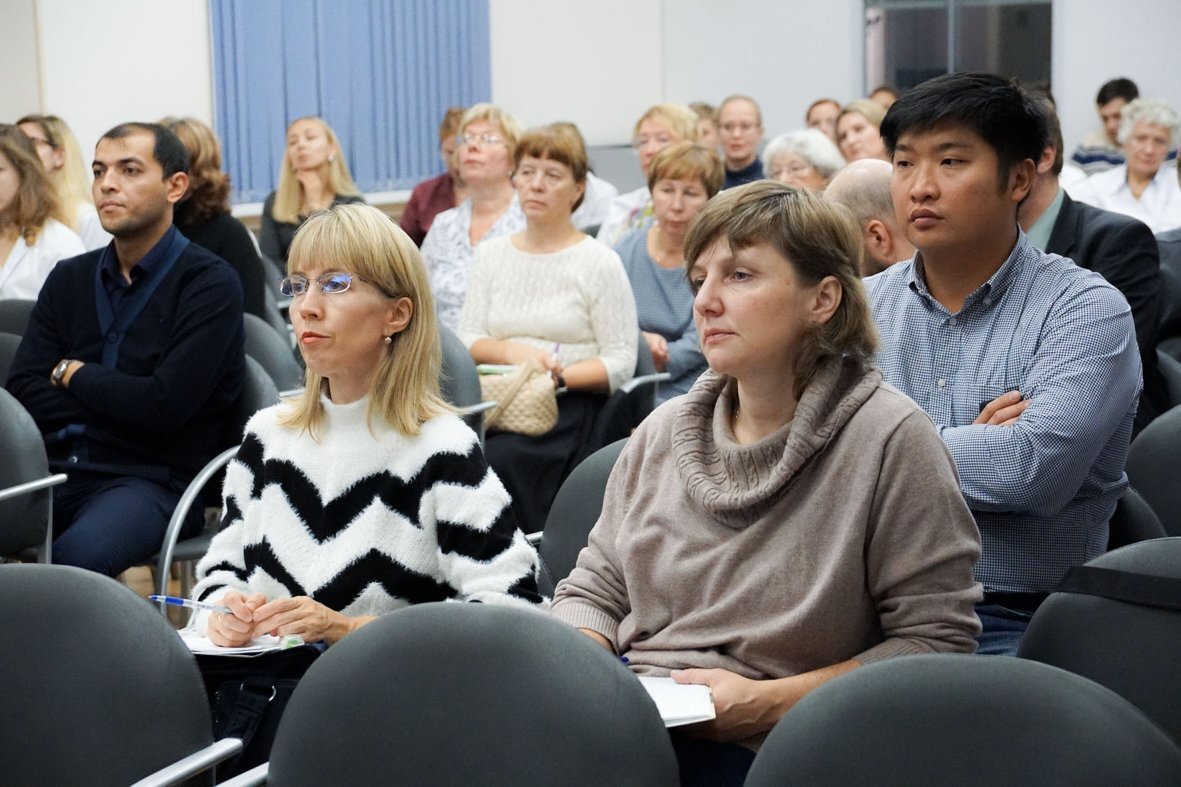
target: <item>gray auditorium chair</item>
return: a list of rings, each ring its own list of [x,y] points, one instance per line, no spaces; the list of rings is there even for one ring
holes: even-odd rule
[[[1154,420],[1138,434],[1131,444],[1126,462],[1126,470],[1130,483],[1151,507],[1156,514],[1168,535],[1181,536],[1181,485],[1178,481],[1181,467],[1181,406],[1171,409]]]
[[[49,474],[47,457],[42,435],[32,417],[7,390],[0,388],[0,557],[15,555],[31,557],[34,549],[39,562],[51,562],[52,532],[52,487],[65,481],[65,474]]]
[[[208,488],[211,481],[218,481],[222,478],[221,469],[233,458],[241,441],[245,424],[254,413],[279,401],[279,393],[274,383],[260,364],[248,355],[242,392],[227,426],[223,441],[228,447],[203,467],[188,485],[172,515],[164,536],[160,552],[152,558],[158,595],[166,595],[171,566],[174,562],[186,564],[181,583],[181,593],[187,597],[192,578],[192,568],[205,553],[216,530],[216,514],[210,511],[205,529],[193,536],[180,541],[180,531],[191,507],[207,502],[212,509],[220,506],[219,488]],[[160,603],[161,612],[167,614],[167,606]]]
[[[305,373],[296,360],[290,342],[285,334],[281,335],[265,321],[255,315],[246,313],[244,317],[245,341],[245,352],[262,366],[281,392],[304,387]]]
[[[460,409],[464,419],[480,438],[482,444],[484,437],[484,411],[494,406],[496,402],[483,402],[478,372],[469,352],[453,331],[440,323],[439,329],[442,360],[440,385],[443,398],[449,403]]]
[[[1159,519],[1151,507],[1130,484],[1119,500],[1109,524],[1108,551],[1113,550],[1137,542],[1164,537],[1168,535]]]
[[[9,333],[20,336],[24,335],[35,301],[26,299],[0,299],[0,332]]]
[[[7,379],[11,365],[22,338],[21,336],[12,333],[0,332],[0,387],[3,387]]]
[[[1064,586],[1090,591],[1053,592],[1035,613],[1018,649],[1018,656],[1054,665],[1098,682],[1135,704],[1181,745],[1181,538],[1175,537],[1139,542],[1101,556],[1068,574]],[[1151,599],[1125,595],[1140,590],[1134,583],[1146,582],[1172,607],[1155,605]],[[1090,587],[1078,586],[1078,582],[1103,584]],[[1106,570],[1125,572],[1132,575],[1106,574]]]
[[[208,700],[194,658],[171,627],[131,590],[108,577],[69,566],[8,565],[0,567],[0,705],[0,782],[24,785],[112,785],[177,783],[241,749],[237,740],[213,742]],[[208,775],[192,784],[213,784]],[[185,767],[169,768],[180,760]]]
[[[580,463],[565,480],[556,495],[537,544],[542,563],[540,590],[544,596],[551,597],[557,584],[573,570],[579,553],[587,543],[589,535],[601,512],[606,482],[617,459],[628,440],[622,439],[603,447]]]
[[[747,787],[876,785],[882,787],[1033,785],[1176,785],[1181,777],[1181,749],[1129,702],[1096,683],[1054,667],[1014,658],[959,655],[915,655],[875,662],[852,671],[814,689],[780,720],[757,754],[746,781]]]
[[[631,785],[650,787],[677,784],[677,765],[666,730],[655,707],[635,677],[617,659],[576,630],[541,611],[489,604],[429,603],[386,614],[328,649],[304,675],[285,710],[267,765],[236,784],[264,778],[272,785],[528,785],[532,786]]]
[[[641,332],[638,341],[637,363],[634,375],[609,396],[595,419],[585,450],[593,451],[630,435],[631,431],[643,421],[656,405],[655,397],[659,383],[670,379],[669,373],[656,371],[648,345]]]

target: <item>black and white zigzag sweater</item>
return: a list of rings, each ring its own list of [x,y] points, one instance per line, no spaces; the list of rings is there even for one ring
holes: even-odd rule
[[[377,615],[414,603],[445,600],[537,603],[537,554],[514,524],[508,493],[485,461],[476,435],[456,415],[442,415],[425,423],[418,437],[407,437],[385,424],[367,422],[368,399],[340,406],[325,400],[326,419],[320,440],[278,423],[281,404],[259,412],[248,423],[243,445],[225,473],[223,526],[198,566],[193,599],[214,601],[230,590],[264,594],[268,599],[305,595],[349,616]]]

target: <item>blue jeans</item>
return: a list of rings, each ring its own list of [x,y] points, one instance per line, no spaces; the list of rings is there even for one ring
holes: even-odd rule
[[[1015,656],[1021,639],[1033,614],[994,604],[977,604],[976,611],[982,625],[982,632],[977,638],[978,648],[977,655],[1000,655]]]
[[[142,563],[159,551],[168,522],[180,497],[179,493],[164,485],[138,477],[79,474],[54,489],[54,522],[53,563],[80,567],[114,577],[128,568]],[[201,522],[201,510],[195,507],[186,521],[182,536],[197,532]]]

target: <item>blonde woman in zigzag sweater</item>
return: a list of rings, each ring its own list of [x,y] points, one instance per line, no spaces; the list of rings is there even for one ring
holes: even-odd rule
[[[309,218],[293,240],[283,292],[293,297],[292,319],[309,374],[302,396],[261,411],[249,421],[241,449],[225,474],[223,527],[199,565],[194,598],[227,606],[229,613],[202,613],[197,623],[217,645],[238,646],[261,634],[300,634],[306,642],[334,642],[386,612],[417,602],[453,600],[539,604],[536,586],[537,555],[516,526],[505,487],[486,464],[477,437],[444,402],[439,394],[440,349],[434,308],[419,252],[404,232],[375,207],[339,204]]]

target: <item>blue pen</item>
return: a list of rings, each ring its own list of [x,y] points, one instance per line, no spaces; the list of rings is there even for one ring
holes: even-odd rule
[[[226,606],[204,602],[195,601],[188,599],[163,595],[150,595],[149,599],[155,602],[184,607],[195,610],[216,612],[224,614],[231,614],[230,608]]]

